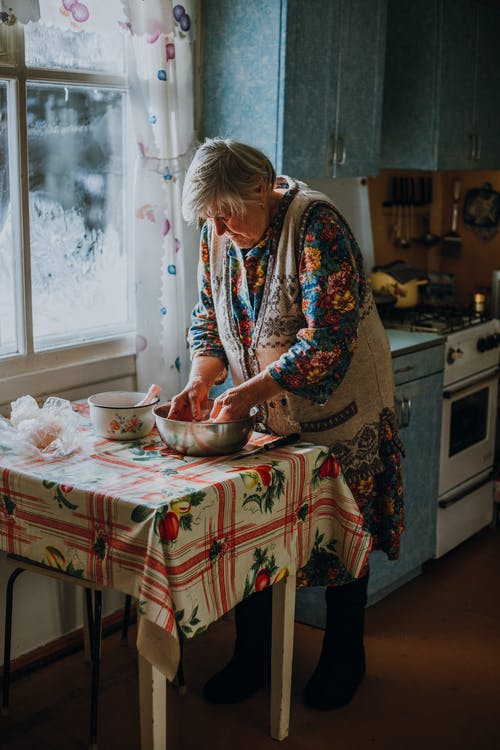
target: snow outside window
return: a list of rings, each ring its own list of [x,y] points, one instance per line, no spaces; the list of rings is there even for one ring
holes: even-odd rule
[[[133,304],[128,192],[132,187],[127,167],[129,159],[126,71],[123,35],[68,31],[31,23],[24,26],[0,27],[0,368],[17,358],[33,369],[38,353],[45,353],[44,369],[48,367],[46,353],[122,338],[133,330]]]

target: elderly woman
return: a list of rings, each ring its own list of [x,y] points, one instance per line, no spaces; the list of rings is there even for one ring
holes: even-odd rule
[[[289,177],[276,175],[272,164],[260,150],[234,140],[208,139],[198,149],[188,170],[183,193],[183,215],[188,222],[202,222],[200,250],[199,298],[193,313],[190,337],[192,368],[186,388],[172,400],[171,418],[201,420],[202,409],[214,384],[224,382],[229,368],[233,385],[215,399],[210,417],[223,421],[246,416],[252,406],[259,407],[260,421],[270,432],[283,435],[299,431],[304,440],[331,446],[371,534],[374,549],[382,549],[391,560],[397,557],[403,525],[403,509],[400,458],[402,447],[397,433],[390,349],[365,274],[361,253],[348,225],[328,197]],[[305,702],[314,708],[333,709],[350,702],[365,674],[364,623],[368,570],[354,580],[336,555],[333,551],[316,553],[298,575],[299,586],[326,585],[327,621],[319,663],[305,689]],[[234,654],[228,665],[205,684],[204,695],[211,702],[232,703],[244,699],[270,681],[271,591],[266,589],[245,599],[235,608],[236,640]]]

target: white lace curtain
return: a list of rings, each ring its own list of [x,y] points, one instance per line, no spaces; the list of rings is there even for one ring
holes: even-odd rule
[[[118,26],[129,39],[131,64],[129,70],[132,108],[138,155],[135,170],[134,191],[136,267],[137,366],[138,385],[141,390],[154,381],[163,387],[163,397],[169,398],[181,389],[187,378],[188,365],[184,226],[179,212],[183,175],[191,157],[194,140],[193,87],[193,43],[196,24],[195,12],[196,0],[183,0],[183,4],[163,0],[0,0],[0,23],[12,24],[33,21],[78,31],[97,31]]]

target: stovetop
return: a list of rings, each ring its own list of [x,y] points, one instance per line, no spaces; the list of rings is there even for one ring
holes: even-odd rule
[[[413,331],[419,331],[444,335],[455,331],[459,331],[487,322],[491,317],[484,315],[477,315],[468,310],[464,310],[457,307],[418,307],[414,308],[396,308],[382,314],[383,327]]]
[[[499,361],[500,337],[499,321],[485,315],[474,315],[470,310],[463,310],[456,307],[430,308],[393,309],[383,317],[383,325],[388,328],[434,333],[445,337],[444,383],[445,387],[476,375],[481,372],[493,371],[498,367]]]

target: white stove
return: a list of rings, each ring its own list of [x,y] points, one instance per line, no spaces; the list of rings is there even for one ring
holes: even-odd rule
[[[439,479],[439,495],[437,499],[437,532],[435,557],[440,557],[490,523],[493,517],[493,477],[499,372],[500,336],[500,321],[471,315],[453,309],[440,311],[430,310],[393,311],[384,324],[388,327],[414,331],[425,331],[439,334],[446,338],[445,349],[444,378]]]
[[[497,409],[500,337],[497,320],[486,320],[476,325],[448,333],[446,337],[445,354],[438,509],[436,551],[435,556],[440,557],[490,523],[493,517],[493,488]]]

